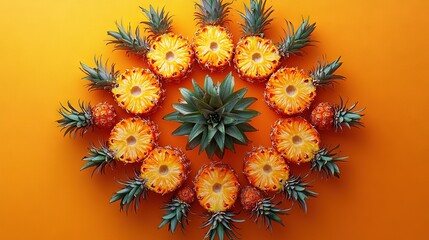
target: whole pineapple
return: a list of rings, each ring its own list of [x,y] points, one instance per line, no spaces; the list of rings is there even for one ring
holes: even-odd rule
[[[203,166],[199,171],[195,180],[195,190],[197,198],[201,206],[209,212],[207,219],[203,224],[202,228],[210,227],[205,236],[205,238],[215,239],[216,233],[219,239],[224,239],[224,235],[233,240],[236,235],[234,231],[235,226],[234,222],[242,222],[242,220],[235,219],[235,214],[229,211],[237,199],[239,192],[239,184],[237,175],[229,165],[221,163],[212,163],[214,164]]]
[[[165,91],[157,77],[148,69],[134,68],[131,70],[128,69],[121,73],[114,69],[115,64],[111,64],[110,71],[107,67],[107,62],[103,67],[101,56],[99,59],[95,58],[95,67],[92,68],[85,64],[81,63],[81,69],[87,75],[83,78],[91,82],[88,85],[90,90],[107,90],[111,91],[115,100],[119,106],[128,112],[135,114],[147,115],[154,112],[161,104],[165,96]]]
[[[151,151],[147,158],[143,161],[140,172],[136,171],[135,177],[131,178],[124,182],[120,182],[124,187],[120,190],[116,192],[110,201],[112,203],[120,200],[120,207],[121,211],[125,207],[127,211],[134,200],[134,208],[137,210],[139,200],[145,198],[148,190],[161,194],[173,192],[181,186],[186,179],[189,172],[189,167],[190,163],[185,154],[180,149],[167,146],[168,147],[158,147]]]
[[[69,101],[66,106],[62,105],[60,110],[58,111],[62,117],[61,119],[57,120],[57,122],[62,129],[65,129],[64,135],[70,134],[70,136],[74,133],[75,138],[80,131],[81,135],[85,134],[89,129],[95,127],[107,129],[111,128],[115,124],[116,120],[116,112],[113,106],[106,102],[101,102],[92,107],[90,103],[86,104],[83,102],[78,103],[80,109],[73,107]]]
[[[249,182],[253,186],[263,191],[282,192],[290,201],[297,201],[302,209],[307,210],[306,200],[310,197],[314,197],[316,193],[307,189],[309,187],[307,183],[303,182],[301,177],[297,177],[290,175],[288,166],[282,156],[273,149],[264,147],[256,147],[247,154],[244,163],[243,171]]]
[[[341,130],[345,127],[356,127],[363,126],[361,119],[365,115],[361,113],[365,110],[364,109],[354,110],[357,105],[357,102],[353,104],[349,107],[347,107],[347,101],[345,104],[340,96],[340,104],[336,105],[331,104],[327,102],[323,102],[318,104],[311,112],[311,123],[319,129],[324,130],[335,129],[335,131]]]
[[[319,87],[323,87],[332,84],[334,81],[344,79],[344,77],[340,75],[335,75],[335,71],[342,65],[339,58],[330,63],[319,63],[313,70],[308,73],[301,69],[295,68],[281,68],[272,75],[266,84],[264,95],[265,101],[269,107],[281,115],[293,115],[301,113],[310,107],[316,96],[316,89]]]
[[[108,31],[108,35],[114,38],[108,42],[114,44],[116,49],[125,50],[144,56],[145,56],[150,69],[160,78],[167,82],[179,82],[191,72],[194,59],[194,53],[190,44],[187,39],[180,35],[177,35],[172,32],[172,17],[166,12],[164,8],[155,10],[151,4],[148,9],[141,8],[148,20],[143,22],[146,31],[150,33],[149,38],[141,37],[139,28],[136,28],[134,35],[131,31],[131,26],[126,30],[122,24],[117,24],[117,31]]]
[[[206,76],[203,89],[193,80],[193,85],[194,91],[183,88],[179,89],[185,101],[172,105],[176,111],[165,116],[164,119],[181,123],[181,126],[174,131],[172,135],[181,136],[188,136],[187,149],[193,149],[200,145],[199,152],[206,151],[207,155],[211,158],[215,155],[222,159],[226,148],[235,152],[234,144],[239,144],[246,145],[249,141],[244,132],[252,132],[257,130],[249,124],[250,120],[259,114],[257,111],[246,109],[258,99],[250,97],[244,97],[248,89],[244,88],[234,92],[234,80],[231,72],[221,83],[214,84],[213,80],[208,76]]]
[[[193,48],[195,53],[195,57],[200,66],[205,69],[212,71],[222,70],[226,67],[231,65],[232,58],[233,56],[234,46],[231,32],[223,25],[228,21],[227,16],[230,11],[230,6],[231,2],[226,2],[223,0],[199,0],[195,5],[197,10],[195,13],[195,18],[200,26],[200,27],[195,33],[193,37]]]
[[[265,82],[278,68],[282,57],[288,57],[292,54],[300,53],[300,49],[310,44],[311,40],[309,37],[315,28],[315,24],[309,25],[309,20],[303,21],[295,33],[292,23],[288,23],[288,32],[285,33],[285,36],[279,44],[275,44],[272,40],[264,38],[264,32],[273,20],[271,16],[274,10],[270,7],[266,7],[266,0],[250,0],[249,6],[245,4],[245,11],[240,13],[244,23],[241,24],[245,36],[239,40],[235,49],[234,66],[242,79],[251,82]]]

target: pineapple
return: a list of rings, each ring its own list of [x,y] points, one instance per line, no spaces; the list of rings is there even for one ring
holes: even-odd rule
[[[353,110],[357,106],[357,102],[353,104],[349,107],[347,107],[347,101],[345,104],[340,96],[340,105],[333,105],[327,102],[320,103],[315,107],[311,113],[311,123],[319,129],[321,130],[325,130],[333,128],[337,131],[338,130],[342,130],[345,125],[347,128],[363,126],[361,120],[364,115],[362,113],[365,109]]]
[[[192,80],[194,91],[183,88],[179,89],[184,98],[183,102],[172,105],[176,111],[165,116],[164,119],[181,123],[181,126],[174,131],[172,135],[181,136],[188,136],[187,150],[195,149],[200,144],[199,152],[206,151],[207,155],[211,158],[215,155],[222,159],[225,148],[235,151],[234,147],[234,143],[246,145],[249,141],[244,132],[252,132],[257,130],[249,124],[251,119],[259,114],[257,111],[246,109],[258,99],[244,96],[248,89],[244,88],[234,92],[234,80],[231,72],[229,73],[221,84],[214,84],[212,79],[208,76],[205,77],[204,89],[199,86],[194,80]]]
[[[114,155],[115,159],[125,163],[132,163],[141,161],[146,158],[155,147],[158,139],[159,133],[156,124],[148,120],[136,117],[124,119],[118,123],[116,125],[112,130],[108,141],[109,145],[109,149]]]
[[[232,239],[236,236],[233,230],[235,228],[234,223],[243,221],[241,220],[234,219],[235,214],[229,211],[228,211],[233,205],[238,197],[239,187],[238,177],[234,171],[229,165],[221,163],[214,163],[210,165],[203,166],[198,173],[195,180],[195,190],[197,198],[201,206],[209,212],[207,218],[202,227],[209,227],[209,229],[205,236],[207,238],[214,239],[215,235],[218,235],[219,239],[223,239],[225,233],[229,239]]]
[[[265,225],[268,229],[272,230],[272,226],[271,221],[275,221],[282,225],[284,224],[278,215],[286,215],[287,209],[278,208],[277,206],[281,204],[281,202],[275,203],[272,202],[272,198],[268,197],[260,190],[252,186],[245,186],[241,191],[240,197],[243,209],[251,212],[250,218],[254,217],[254,222],[259,222],[261,218]]]
[[[169,229],[173,234],[179,222],[183,231],[185,228],[185,222],[188,223],[188,215],[190,211],[190,205],[194,202],[195,198],[195,192],[190,186],[185,186],[178,190],[176,196],[169,201],[164,208],[163,208],[166,212],[162,218],[163,219],[161,223],[157,228],[161,228],[167,224],[169,224]]]
[[[289,174],[289,168],[280,154],[270,148],[262,147],[257,147],[248,153],[244,162],[244,173],[251,185],[261,190],[265,191],[282,192],[290,201],[297,201],[302,209],[307,210],[306,200],[310,197],[316,196],[315,192],[308,190],[308,183],[303,182],[301,177],[296,177]],[[245,207],[249,207],[247,204]]]
[[[108,31],[108,35],[113,38],[107,43],[114,44],[116,49],[129,51],[145,57],[150,68],[158,77],[167,82],[179,82],[191,72],[194,59],[194,52],[188,40],[182,36],[172,33],[172,18],[164,9],[156,10],[150,5],[149,10],[140,7],[149,20],[142,22],[145,26],[145,30],[151,33],[148,38],[140,36],[139,28],[136,28],[134,35],[131,31],[131,27],[125,29],[123,25],[117,24],[117,31]]]
[[[107,61],[104,67],[100,56],[100,59],[95,58],[95,63],[96,67],[92,68],[82,63],[81,64],[82,70],[86,75],[85,79],[90,80],[89,89],[92,90],[100,90],[105,89],[111,91],[114,98],[120,107],[133,114],[138,114],[147,115],[155,111],[161,104],[165,96],[165,91],[157,77],[148,69],[136,68],[129,70],[128,69],[121,73],[114,70],[114,64],[112,64],[109,71],[107,67]]]
[[[269,107],[281,115],[293,115],[301,113],[309,108],[316,96],[316,88],[326,86],[333,83],[335,80],[344,79],[344,77],[333,73],[343,64],[339,62],[340,58],[339,58],[330,63],[319,63],[310,73],[306,73],[304,70],[296,68],[281,68],[272,75],[266,84],[264,95],[265,101]]]
[[[135,211],[138,207],[138,203],[141,198],[145,199],[148,190],[161,194],[164,194],[172,192],[179,188],[185,181],[189,172],[189,161],[185,155],[180,149],[167,146],[168,147],[158,147],[151,151],[148,157],[143,162],[140,172],[136,172],[135,178],[130,178],[126,181],[121,183],[124,187],[113,195],[110,201],[112,203],[120,200],[120,208],[122,211],[125,205],[127,211],[134,200]]]
[[[274,149],[278,152],[289,162],[298,164],[308,162],[314,159],[315,153],[320,150],[319,144],[320,142],[320,136],[316,129],[304,119],[300,117],[295,117],[293,118],[281,118],[274,123],[271,133],[271,139]]]
[[[302,48],[310,44],[312,41],[309,37],[315,28],[315,24],[309,24],[309,20],[303,21],[295,33],[292,23],[288,23],[288,31],[285,35],[280,44],[275,44],[272,40],[264,38],[264,32],[272,21],[271,15],[274,11],[271,6],[267,8],[266,4],[266,0],[250,0],[250,6],[245,5],[245,12],[239,12],[244,22],[241,25],[245,36],[239,40],[235,49],[234,66],[242,79],[251,82],[264,82],[278,69],[282,57],[288,57],[293,54],[298,54]]]
[[[289,177],[289,167],[283,158],[281,158],[277,152],[273,151],[273,149],[268,149],[264,147],[259,147],[251,149],[253,151],[248,152],[245,158],[244,163],[243,171],[250,183],[254,186],[264,191],[279,191],[282,187],[281,181],[286,181]]]
[[[73,107],[69,101],[67,104],[68,106],[61,105],[62,108],[58,111],[63,118],[57,120],[57,122],[62,129],[65,129],[64,135],[70,134],[70,137],[74,132],[74,137],[76,137],[79,131],[82,136],[91,128],[97,127],[107,129],[111,128],[116,122],[116,112],[113,106],[106,102],[101,102],[92,107],[90,103],[86,104],[83,102],[78,103],[80,109]]]
[[[200,66],[204,69],[212,71],[221,70],[231,65],[234,48],[231,32],[227,28],[223,26],[226,21],[227,23],[227,16],[230,11],[230,6],[231,2],[224,2],[224,0],[199,0],[199,3],[194,3],[197,10],[195,17],[200,27],[195,33],[193,37],[193,48],[195,53],[195,57]]]

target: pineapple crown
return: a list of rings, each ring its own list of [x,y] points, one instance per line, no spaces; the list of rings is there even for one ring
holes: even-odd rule
[[[232,2],[224,2],[224,0],[199,0],[200,3],[195,2],[196,11],[194,15],[199,25],[222,25],[229,20],[226,19],[230,11],[230,6]]]
[[[220,240],[224,240],[225,234],[229,240],[238,239],[235,229],[237,228],[234,223],[244,222],[244,220],[240,220],[234,218],[236,214],[228,211],[229,212],[219,212],[211,213],[206,216],[207,220],[203,223],[202,228],[210,227],[205,236],[204,239],[209,238],[212,240],[215,238],[216,234]]]
[[[363,122],[362,124],[361,119],[365,115],[361,113],[366,109],[364,108],[358,110],[354,110],[358,103],[359,102],[356,102],[349,107],[347,107],[347,101],[344,103],[342,98],[340,96],[340,103],[339,105],[334,107],[334,125],[336,130],[341,129],[342,131],[343,126],[347,126],[348,128],[355,127],[364,127]]]
[[[245,12],[239,12],[240,16],[241,16],[244,23],[240,23],[241,26],[245,35],[259,35],[263,36],[265,30],[267,30],[267,26],[274,20],[270,16],[274,11],[271,6],[266,9],[266,0],[250,0],[250,8],[244,3]]]
[[[347,157],[337,157],[335,156],[339,153],[334,151],[339,148],[339,144],[337,146],[329,150],[328,148],[322,148],[318,151],[316,153],[311,163],[311,170],[313,171],[317,171],[321,173],[324,172],[326,175],[326,177],[334,176],[338,178],[339,178],[340,171],[338,166],[337,166],[336,162],[341,161],[343,161],[349,157],[345,156]]]
[[[115,164],[115,158],[111,151],[110,150],[107,145],[107,142],[103,143],[100,143],[100,147],[96,147],[93,143],[89,149],[88,156],[89,157],[85,157],[81,160],[86,161],[86,162],[80,170],[82,171],[83,170],[92,167],[94,167],[92,174],[95,172],[103,174],[106,166],[113,164]]]
[[[188,223],[188,214],[190,211],[190,205],[187,203],[182,201],[176,197],[175,197],[168,202],[164,208],[162,209],[166,211],[166,212],[162,218],[162,222],[161,223],[158,227],[158,229],[161,228],[167,224],[170,226],[168,228],[173,234],[176,229],[179,222],[182,230],[182,232],[185,228],[185,221],[187,225]]]
[[[346,78],[343,76],[334,74],[337,69],[342,65],[342,62],[340,62],[341,57],[340,57],[330,63],[328,63],[324,60],[318,62],[317,66],[313,68],[310,72],[310,76],[312,77],[313,81],[313,85],[317,87],[330,85],[332,83],[337,80],[342,80]]]
[[[264,198],[259,202],[251,212],[251,217],[255,216],[254,222],[261,222],[260,219],[262,219],[262,221],[266,227],[272,231],[272,225],[271,221],[274,221],[284,226],[284,225],[281,219],[278,215],[287,215],[287,211],[291,209],[289,209],[280,208],[277,206],[281,204],[281,202],[275,203],[272,202],[272,198]]]
[[[66,107],[62,103],[60,108],[58,111],[63,118],[56,121],[63,130],[65,129],[64,136],[68,134],[71,136],[74,132],[74,137],[75,139],[79,131],[82,136],[87,132],[89,128],[93,128],[92,116],[90,103],[85,104],[84,102],[78,102],[80,110],[79,110],[72,106],[68,100]]]
[[[180,91],[185,100],[181,103],[173,104],[173,107],[176,111],[165,116],[164,119],[181,123],[181,126],[176,129],[172,134],[176,136],[188,136],[187,150],[191,150],[200,145],[199,153],[205,150],[207,154],[211,159],[215,153],[219,158],[223,158],[225,147],[235,153],[234,144],[246,145],[249,141],[244,132],[253,132],[258,130],[248,123],[253,118],[259,114],[258,111],[246,109],[258,99],[251,97],[243,98],[247,91],[247,87],[234,92],[234,80],[231,72],[229,73],[221,84],[214,84],[212,79],[207,75],[205,79],[204,89],[199,86],[193,79],[192,82],[194,91],[181,87]]]
[[[108,60],[103,67],[102,55],[98,59],[94,56],[95,68],[90,67],[83,63],[80,63],[81,69],[86,75],[86,76],[82,78],[91,82],[88,85],[90,91],[95,90],[108,90],[112,89],[115,83],[116,78],[120,71],[115,71],[115,64],[110,65],[110,71],[108,71]]]
[[[121,190],[117,191],[114,195],[110,200],[110,204],[117,201],[120,201],[120,210],[122,211],[125,205],[126,213],[128,210],[134,200],[134,210],[137,211],[140,199],[145,199],[147,194],[147,189],[145,185],[146,180],[142,179],[140,175],[139,171],[135,170],[134,169],[135,177],[129,177],[125,182],[117,182],[124,186]]]
[[[148,19],[148,21],[144,21],[140,23],[146,25],[145,30],[150,32],[152,36],[156,36],[164,34],[171,31],[172,29],[172,18],[167,11],[167,13],[166,14],[164,7],[160,10],[159,9],[155,10],[152,5],[150,5],[148,10],[142,7],[140,7],[143,12],[144,12]]]
[[[303,181],[303,177],[298,176],[298,177],[291,176],[287,181],[283,183],[283,192],[285,196],[288,200],[297,201],[300,207],[306,212],[307,212],[307,207],[306,200],[311,197],[316,197],[317,193],[309,190],[306,188],[310,187],[308,183],[304,182]]]
[[[141,37],[139,27],[136,27],[134,35],[131,30],[131,26],[130,24],[126,30],[121,22],[121,25],[116,21],[117,31],[109,31],[106,33],[114,39],[108,40],[107,44],[113,44],[116,51],[117,50],[123,50],[134,53],[140,55],[145,55],[149,49],[149,43],[145,36]]]
[[[281,43],[279,45],[279,49],[283,56],[288,57],[293,54],[297,55],[301,54],[301,49],[305,47],[310,45],[313,40],[309,37],[316,27],[316,23],[309,24],[309,18],[306,20],[303,19],[301,24],[295,32],[294,25],[290,22],[286,21],[287,28],[284,32],[285,37],[281,39]]]

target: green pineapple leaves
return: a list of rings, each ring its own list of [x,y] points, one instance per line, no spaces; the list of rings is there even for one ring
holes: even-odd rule
[[[121,212],[125,207],[126,212],[128,212],[129,208],[134,201],[134,210],[136,211],[138,208],[138,204],[141,199],[145,199],[147,194],[146,180],[142,179],[140,175],[139,171],[135,170],[135,177],[131,178],[129,177],[127,181],[119,182],[124,187],[120,190],[113,194],[115,195],[110,199],[110,203],[118,201],[120,202],[120,208]]]
[[[305,47],[310,45],[314,40],[311,39],[310,36],[316,27],[316,23],[309,24],[309,17],[305,21],[304,19],[296,31],[295,32],[294,25],[290,22],[286,21],[287,31],[283,31],[285,32],[285,37],[281,39],[281,43],[279,45],[279,49],[281,53],[284,57],[288,57],[291,55],[298,55],[301,53],[301,49]]]
[[[326,177],[329,177],[334,176],[338,178],[339,178],[340,171],[338,166],[335,162],[343,161],[349,157],[336,157],[337,153],[334,151],[339,148],[339,145],[336,146],[329,150],[326,148],[322,148],[318,151],[316,152],[315,156],[311,162],[311,169],[312,171],[316,171],[321,173],[325,173]]]
[[[343,99],[340,96],[340,103],[339,105],[335,107],[334,120],[334,125],[336,130],[340,129],[341,130],[342,130],[344,125],[349,128],[354,127],[362,127],[364,126],[361,120],[364,115],[362,112],[366,109],[364,108],[358,110],[354,110],[358,103],[356,102],[349,107],[347,107],[347,101],[344,103]]]
[[[229,6],[233,2],[224,2],[224,0],[199,0],[199,4],[198,2],[195,3],[195,7],[196,11],[194,15],[196,21],[197,19],[198,24],[203,25],[222,25],[229,20],[226,19],[231,9]]]
[[[103,63],[101,55],[98,59],[94,56],[95,67],[90,67],[84,63],[80,63],[81,69],[86,75],[83,79],[90,81],[88,85],[90,91],[95,90],[111,90],[116,82],[116,78],[119,74],[119,71],[115,71],[115,64],[111,64],[109,72],[108,62],[106,61],[103,67]]]
[[[168,202],[164,208],[162,209],[166,211],[166,212],[162,218],[162,222],[161,223],[158,227],[158,229],[168,224],[170,232],[174,233],[179,223],[183,231],[185,228],[185,222],[188,223],[188,214],[190,211],[190,206],[188,203],[184,202],[177,198],[173,198]]]
[[[170,13],[166,13],[164,8],[155,10],[152,5],[150,5],[148,10],[142,7],[140,7],[141,9],[145,14],[148,19],[147,21],[140,22],[145,25],[146,25],[145,30],[150,32],[152,36],[157,36],[171,31],[172,29],[172,17],[168,14]]]
[[[282,203],[281,202],[275,203],[272,202],[272,198],[265,198],[261,200],[251,212],[251,219],[254,215],[254,222],[262,222],[266,227],[268,229],[272,232],[272,221],[274,221],[278,223],[283,226],[284,225],[279,215],[288,215],[287,213],[290,209],[279,208],[278,206]]]
[[[61,109],[57,110],[62,117],[64,117],[56,121],[62,129],[60,130],[64,130],[64,136],[68,134],[71,136],[73,134],[75,139],[78,133],[83,136],[89,129],[94,127],[92,120],[91,106],[90,103],[85,104],[84,102],[79,102],[78,104],[80,109],[73,107],[70,102],[67,102],[67,106],[61,105]]]
[[[238,239],[235,229],[237,228],[234,223],[244,222],[244,220],[235,219],[235,214],[231,212],[217,212],[215,213],[211,213],[207,216],[207,220],[203,223],[202,228],[210,227],[206,234],[204,238],[205,239],[209,238],[210,240],[214,240],[217,234],[219,240],[224,240],[226,235],[229,240]]]
[[[90,149],[89,147],[88,157],[85,157],[81,160],[86,161],[86,162],[81,169],[81,171],[92,167],[94,168],[92,174],[96,173],[95,172],[103,174],[106,166],[110,165],[113,166],[116,162],[115,163],[115,158],[113,154],[110,150],[107,145],[107,141],[106,143],[102,143],[98,148],[94,145],[92,143]]]
[[[149,43],[146,37],[140,35],[140,31],[139,27],[136,27],[134,35],[131,29],[131,25],[130,24],[126,30],[122,23],[116,23],[117,31],[108,31],[107,34],[113,38],[108,40],[107,44],[113,44],[116,50],[123,50],[134,53],[140,55],[145,55],[149,49]]]
[[[317,66],[313,68],[310,72],[310,76],[312,77],[314,86],[318,87],[322,86],[326,86],[331,84],[337,80],[341,80],[345,79],[345,77],[341,75],[336,75],[335,72],[342,64],[342,62],[340,62],[341,57],[338,57],[337,59],[329,63],[325,60],[321,61],[318,62]]]
[[[250,0],[250,6],[244,5],[245,12],[239,12],[239,13],[244,23],[240,23],[244,34],[247,35],[258,35],[263,36],[265,31],[267,30],[268,26],[273,20],[270,16],[274,11],[272,6],[266,8],[266,0]]]
[[[305,211],[303,212],[307,212],[307,207],[306,200],[310,198],[310,197],[314,197],[317,196],[317,193],[307,189],[310,187],[308,183],[303,181],[303,177],[297,177],[291,176],[287,181],[283,183],[283,193],[288,200],[294,201],[298,202],[299,206]]]
[[[207,155],[211,158],[215,155],[222,159],[225,149],[235,151],[234,144],[246,145],[249,141],[245,133],[257,131],[258,130],[248,123],[260,113],[254,110],[246,109],[258,99],[251,97],[244,97],[248,89],[244,88],[234,92],[234,79],[231,72],[225,78],[223,82],[215,84],[210,76],[206,76],[204,83],[204,88],[202,88],[193,80],[193,91],[183,88],[179,89],[184,99],[182,103],[172,104],[175,111],[165,116],[164,119],[181,123],[181,126],[176,129],[172,134],[176,136],[188,136],[187,150],[190,150],[200,146],[199,153],[206,151]]]

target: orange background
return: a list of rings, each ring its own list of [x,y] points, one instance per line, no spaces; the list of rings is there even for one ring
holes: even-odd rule
[[[55,122],[60,102],[83,100],[114,102],[108,93],[86,91],[79,66],[79,61],[91,64],[94,55],[102,54],[117,64],[118,69],[146,66],[138,57],[126,57],[123,51],[112,52],[112,46],[105,46],[106,30],[114,29],[116,19],[135,26],[144,18],[138,7],[153,4],[166,7],[174,16],[174,31],[190,37],[196,29],[193,20],[193,0],[125,1],[97,1],[71,0],[3,1],[0,5],[1,42],[0,46],[1,90],[0,126],[2,158],[0,162],[0,239],[201,239],[205,231],[200,229],[202,209],[195,203],[186,234],[177,231],[173,236],[165,229],[158,230],[163,203],[169,196],[161,197],[152,192],[137,213],[120,213],[118,205],[107,203],[111,195],[119,186],[113,179],[123,179],[125,172],[131,173],[131,166],[91,177],[91,171],[79,171],[89,143],[96,142],[99,136],[107,136],[108,132],[97,131],[82,138],[74,139],[62,136]],[[307,215],[295,207],[284,220],[286,228],[275,224],[273,234],[249,221],[239,225],[242,239],[420,239],[427,237],[429,206],[427,151],[428,147],[427,104],[429,100],[427,71],[429,48],[428,17],[429,1],[415,0],[317,1],[313,0],[281,1],[268,0],[275,8],[275,21],[266,35],[278,41],[286,17],[297,25],[303,17],[310,16],[318,25],[313,37],[319,41],[315,47],[306,48],[304,57],[292,57],[283,63],[308,69],[325,53],[329,60],[341,55],[344,63],[339,72],[348,78],[331,89],[320,90],[317,101],[338,101],[339,94],[366,107],[364,122],[367,128],[355,129],[339,134],[322,134],[322,141],[329,146],[341,143],[341,150],[351,158],[340,166],[342,175],[341,179],[318,180],[312,183],[319,196],[309,201],[309,211]],[[165,106],[151,117],[159,124],[162,132],[160,144],[184,147],[185,138],[169,136],[177,125],[161,120],[162,116],[171,111],[171,104],[179,98],[177,87],[190,87],[190,78],[178,85],[168,84]],[[263,113],[252,122],[261,131],[249,135],[253,146],[262,145],[269,146],[270,125],[278,118],[261,100],[252,107]],[[241,173],[243,155],[252,147],[239,147],[237,154],[228,153],[224,160]],[[193,151],[187,153],[192,161],[191,180],[201,165],[209,162],[205,155],[199,156]],[[262,98],[263,86],[248,84],[236,78],[237,86],[250,88],[248,95]],[[233,22],[229,25],[237,41],[240,35],[237,11],[232,11]],[[204,73],[196,67],[192,76],[201,83]],[[242,0],[234,2],[233,7],[242,10]],[[221,80],[224,74],[214,74],[215,80]],[[241,213],[240,218],[247,218],[247,213]],[[246,183],[240,173],[241,184]]]

